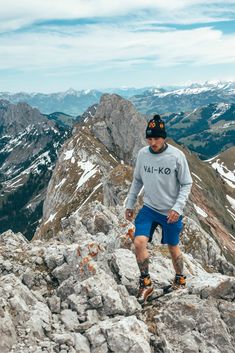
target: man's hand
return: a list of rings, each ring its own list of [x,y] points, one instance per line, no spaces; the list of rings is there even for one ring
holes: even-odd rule
[[[173,210],[170,210],[168,213],[167,219],[168,219],[167,223],[173,223],[177,222],[180,216],[181,215],[177,212]]]
[[[125,212],[125,217],[128,221],[132,221],[134,216],[134,210],[132,209],[126,209]]]

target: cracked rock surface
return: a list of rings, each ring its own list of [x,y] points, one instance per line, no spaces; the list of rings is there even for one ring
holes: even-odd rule
[[[106,221],[109,226],[104,231],[95,232],[96,216],[105,206],[95,202],[84,209],[84,214],[90,212],[89,222],[85,221],[81,213],[74,213],[68,218],[66,227],[51,240],[38,240],[28,243],[21,234],[8,231],[0,235],[0,318],[0,353],[29,353],[34,352],[60,353],[117,353],[204,352],[221,352],[230,353],[234,350],[235,324],[235,278],[218,272],[212,266],[207,254],[197,261],[188,250],[184,255],[187,278],[187,287],[163,297],[157,301],[141,307],[135,296],[137,291],[139,275],[130,230],[131,225],[123,221],[123,211],[120,206],[105,208]],[[156,290],[170,283],[174,275],[170,257],[167,249],[159,244],[159,236],[156,232],[153,243],[148,245],[151,256],[150,271]],[[218,257],[225,264],[226,260],[211,240],[214,251],[214,258]],[[195,224],[188,219],[187,227],[188,237],[190,237],[190,226]],[[74,231],[75,224],[79,224],[78,232]],[[230,272],[234,270],[232,265],[228,263]],[[210,271],[206,270],[210,264]]]

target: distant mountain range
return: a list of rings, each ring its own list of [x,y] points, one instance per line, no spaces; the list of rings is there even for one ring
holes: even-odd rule
[[[235,103],[235,82],[219,82],[213,83],[207,82],[204,84],[194,84],[188,87],[166,91],[162,89],[151,89],[146,91],[142,94],[136,95],[130,99],[132,102],[141,113],[149,115],[154,113],[179,112],[191,111],[192,110],[213,103]]]
[[[77,91],[70,89],[65,92],[47,94],[41,93],[18,93],[12,94],[5,92],[0,93],[0,99],[5,99],[9,101],[14,104],[20,102],[24,102],[35,108],[39,109],[41,113],[47,114],[51,114],[55,112],[62,112],[66,114],[70,115],[74,117],[79,115],[83,113],[87,108],[95,103],[98,103],[103,93],[95,90],[87,90]]]
[[[75,117],[84,113],[88,107],[94,104],[98,104],[103,93],[113,93],[118,94],[125,98],[130,99],[140,113],[149,115],[156,112],[160,113],[173,112],[189,111],[199,107],[207,105],[211,103],[218,103],[222,102],[235,103],[235,82],[207,82],[203,84],[195,84],[185,87],[164,87],[160,88],[152,87],[134,88],[130,87],[122,88],[109,88],[101,91],[97,90],[86,90],[78,91],[71,89],[63,92],[47,94],[41,93],[17,93],[13,94],[5,92],[0,93],[0,99],[6,99],[12,103],[25,102],[38,109],[43,113],[47,114],[51,114],[55,112],[61,112]]]
[[[183,112],[170,114],[169,115],[165,114],[164,118],[166,122],[168,135],[179,143],[186,145],[189,149],[198,153],[202,159],[207,159],[235,145],[235,104],[231,103],[218,103],[216,104],[210,104],[204,107],[199,108],[187,113]]]
[[[101,97],[103,93],[116,93],[127,98],[137,94],[141,94],[149,88],[110,88],[102,92],[97,90],[85,90],[77,91],[73,89],[70,89],[64,92],[54,93],[49,94],[39,93],[27,93],[21,92],[13,94],[6,92],[0,92],[0,99],[4,99],[9,101],[14,104],[21,102],[24,102],[35,108],[39,109],[41,113],[48,114],[56,114],[53,112],[61,112],[60,114],[70,115],[73,118],[82,114],[86,111],[88,107],[94,104],[98,104]]]

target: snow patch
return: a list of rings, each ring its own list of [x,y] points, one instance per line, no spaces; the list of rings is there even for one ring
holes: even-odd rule
[[[85,200],[80,206],[77,210],[76,212],[78,212],[81,208],[90,198],[101,185],[102,187],[102,183],[99,183],[94,189],[92,192]]]
[[[192,176],[193,175],[199,180],[202,182],[202,179],[196,175],[196,174],[192,172]]]
[[[234,199],[228,195],[226,195],[226,197],[230,204],[233,209],[235,210],[235,199]]]
[[[235,184],[235,173],[229,170],[224,164],[224,162],[220,163],[218,162],[221,160],[217,159],[213,164],[212,162],[212,167],[216,170],[227,183],[231,186],[231,182],[234,182]],[[231,187],[235,187],[235,186],[233,186]],[[230,184],[229,182],[230,180]]]
[[[109,152],[109,154],[114,161],[118,162],[116,158],[111,154]]]
[[[201,208],[198,206],[194,204],[194,207],[197,213],[204,218],[208,217],[207,213]]]
[[[235,215],[231,210],[227,209],[227,210],[230,214],[235,221]]]
[[[79,188],[90,178],[97,172],[97,166],[93,165],[90,161],[80,161],[82,162],[78,162],[78,166],[83,170],[83,174],[80,177],[79,181],[77,185],[76,190]]]
[[[214,113],[211,117],[210,120],[214,120],[215,119],[221,115],[223,115],[229,108],[230,110],[231,105],[227,103],[219,103],[217,106],[217,107]]]
[[[63,153],[65,154],[64,160],[68,160],[72,158],[74,150],[75,149],[70,149],[72,150],[69,150]]]
[[[55,216],[56,216],[57,212],[55,213],[50,215],[50,216],[46,222],[43,224],[46,224],[54,220]]]
[[[63,178],[60,183],[55,186],[55,190],[56,189],[60,187],[65,183],[66,179],[67,178]]]

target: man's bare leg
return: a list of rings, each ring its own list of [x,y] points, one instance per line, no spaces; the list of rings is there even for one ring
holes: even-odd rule
[[[183,275],[184,267],[183,255],[182,254],[179,245],[174,246],[168,245],[169,250],[171,255],[172,261],[176,274],[181,275]]]
[[[174,246],[168,245],[168,246],[171,256],[174,269],[175,269],[176,275],[175,279],[171,287],[172,289],[176,289],[186,285],[186,278],[184,275],[184,263],[183,256],[179,247],[179,245]]]
[[[145,236],[137,236],[134,241],[135,249],[135,253],[136,257],[140,272],[142,277],[145,277],[145,274],[148,275],[149,267],[149,254],[147,248],[148,238]]]
[[[147,248],[148,238],[145,236],[137,236],[134,241],[136,257],[140,272],[140,284],[139,291],[137,296],[138,300],[141,304],[145,302],[151,296],[153,292],[153,288],[151,280],[149,274],[149,254]]]

